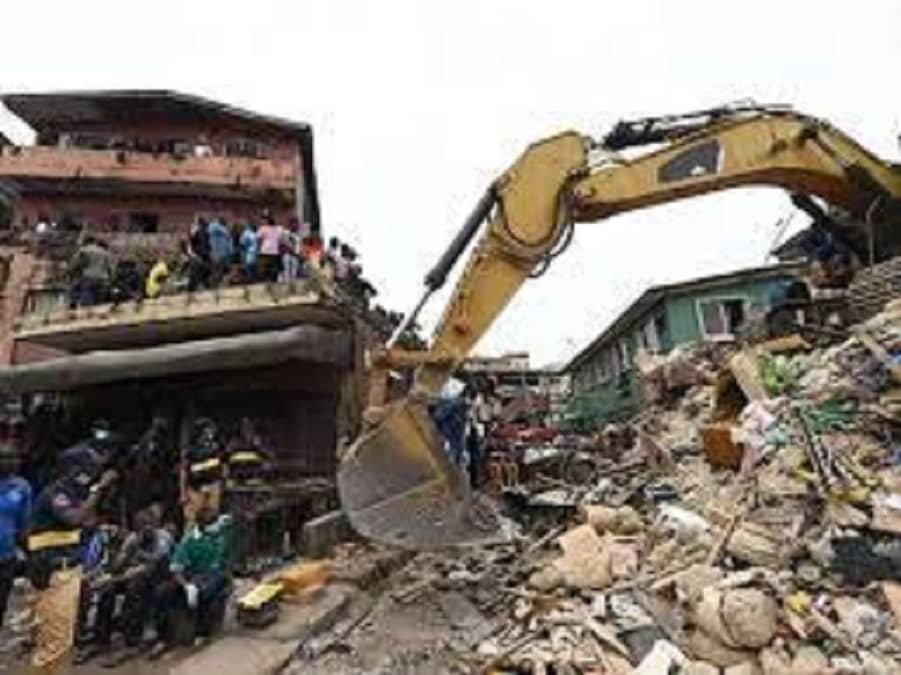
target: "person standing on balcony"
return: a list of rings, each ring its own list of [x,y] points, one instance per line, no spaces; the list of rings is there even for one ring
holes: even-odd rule
[[[281,247],[282,251],[282,272],[281,277],[283,281],[289,282],[298,278],[301,274],[302,259],[301,258],[301,245],[299,233],[299,223],[297,219],[293,219],[289,222],[289,226],[284,230]]]
[[[210,223],[207,230],[209,241],[211,268],[211,282],[213,287],[218,287],[229,272],[233,251],[233,243],[231,234],[222,217],[216,217]]]
[[[280,256],[284,233],[284,228],[276,224],[274,218],[266,213],[263,218],[263,224],[259,229],[257,234],[259,243],[259,269],[261,280],[268,282],[277,281],[280,271]]]
[[[69,265],[69,272],[72,283],[70,294],[70,308],[90,306],[104,302],[107,298],[113,268],[111,255],[104,243],[91,237],[87,237],[71,259]]]
[[[154,299],[158,297],[162,294],[163,288],[170,275],[170,271],[167,262],[161,258],[151,267],[148,273],[145,284],[145,297],[148,299]]]
[[[247,284],[255,283],[257,277],[257,267],[259,251],[259,244],[256,225],[253,221],[248,221],[241,232],[237,245],[239,253],[243,282]]]
[[[198,216],[190,228],[188,243],[189,267],[189,291],[194,291],[200,288],[209,288],[211,263],[210,258],[210,240],[208,230],[208,224],[205,218]]]

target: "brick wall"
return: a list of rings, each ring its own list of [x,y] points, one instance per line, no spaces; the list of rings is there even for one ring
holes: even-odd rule
[[[27,294],[27,290],[37,269],[36,258],[23,249],[15,247],[2,247],[0,251],[0,257],[5,259],[4,267],[7,269],[5,282],[0,290],[0,365],[10,364],[12,349],[12,331],[15,321],[22,309]]]

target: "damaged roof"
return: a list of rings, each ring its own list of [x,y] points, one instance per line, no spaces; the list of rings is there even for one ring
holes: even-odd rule
[[[90,90],[84,91],[3,94],[0,98],[7,108],[39,132],[73,125],[101,123],[108,120],[119,122],[132,120],[144,122],[157,119],[173,122],[206,122],[223,117],[247,124],[278,129],[291,133],[306,133],[311,129],[308,124],[257,113],[195,95],[168,90]]]
[[[690,291],[702,291],[714,289],[720,286],[743,281],[776,278],[797,272],[803,265],[795,261],[744,269],[672,283],[652,286],[647,289],[613,320],[603,332],[575,355],[563,369],[563,372],[571,372],[592,357],[597,348],[611,337],[626,329],[647,311],[664,298]]]

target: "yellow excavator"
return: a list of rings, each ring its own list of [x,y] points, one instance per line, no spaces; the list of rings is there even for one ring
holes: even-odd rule
[[[817,197],[847,215],[839,220],[826,219],[826,225],[862,259],[873,261],[901,253],[901,208],[901,172],[825,121],[799,113],[787,107],[742,104],[684,114],[619,122],[601,141],[570,131],[531,145],[516,163],[490,186],[435,267],[425,277],[425,293],[385,347],[373,355],[369,397],[362,434],[342,454],[337,478],[341,502],[354,528],[365,537],[405,548],[424,549],[492,540],[498,523],[471,493],[465,476],[450,460],[426,410],[448,379],[525,281],[538,274],[569,244],[575,223],[599,221],[624,212],[720,190],[749,185],[777,185],[793,194]],[[455,263],[486,223],[482,236],[474,247],[427,352],[407,352],[394,347],[397,338],[412,324],[430,296],[443,285]],[[388,372],[404,368],[415,368],[409,394],[400,400],[386,401]]]

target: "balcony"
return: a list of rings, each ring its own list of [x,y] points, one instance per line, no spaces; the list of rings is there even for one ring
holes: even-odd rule
[[[347,318],[337,307],[333,290],[311,279],[287,283],[250,285],[163,296],[157,299],[111,305],[107,304],[71,310],[65,307],[65,289],[60,286],[32,287],[29,292],[29,311],[20,316],[13,329],[13,340],[71,353],[81,353],[89,350],[135,348],[247,332],[280,329],[306,323],[335,327],[346,325]]]
[[[215,187],[254,191],[275,190],[293,190],[299,177],[296,161],[282,159],[261,159],[242,157],[181,157],[169,154],[157,154],[120,150],[65,149],[46,146],[2,146],[0,150],[0,179],[21,180],[109,181]]]

